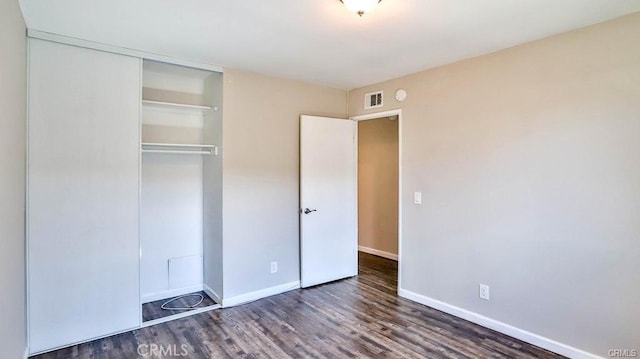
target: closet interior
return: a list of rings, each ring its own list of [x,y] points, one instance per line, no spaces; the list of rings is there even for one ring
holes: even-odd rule
[[[140,237],[141,256],[140,267],[140,286],[143,324],[166,320],[168,316],[182,316],[192,307],[199,311],[220,307],[222,289],[221,170],[221,134],[222,74],[213,72],[145,60],[143,64],[142,80],[141,130]],[[168,303],[171,298],[182,297]]]
[[[134,56],[39,39],[29,38],[29,110],[27,134],[27,167],[26,234],[29,354],[35,354],[217,308],[222,298],[222,73],[152,61]],[[191,293],[201,293],[204,301],[194,310],[167,310],[159,308],[169,299]],[[199,296],[190,296],[167,304],[166,308],[186,308],[199,301]]]

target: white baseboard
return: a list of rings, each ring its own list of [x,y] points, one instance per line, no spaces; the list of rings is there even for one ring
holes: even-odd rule
[[[182,288],[152,293],[142,295],[141,300],[142,304],[159,300],[178,296],[195,292],[203,291],[203,284]]]
[[[208,285],[204,284],[203,286],[204,288],[203,289],[207,295],[216,301],[216,303],[220,304],[222,301],[221,302],[221,297],[211,288]]]
[[[25,351],[23,357],[23,359],[28,359],[29,355],[29,348],[27,347],[26,346]]]
[[[530,332],[514,327],[510,325],[481,315],[431,298],[403,289],[399,289],[398,294],[402,297],[466,320],[501,333],[534,345],[565,356],[570,358],[579,359],[604,359],[596,355]]]
[[[223,308],[231,307],[264,298],[274,295],[282,293],[300,288],[300,281],[295,281],[293,282],[287,283],[280,285],[263,289],[256,291],[228,298],[223,299],[222,304]]]
[[[358,250],[362,252],[374,255],[393,260],[398,261],[398,255],[396,254],[391,253],[383,251],[368,247],[360,246],[358,246]]]

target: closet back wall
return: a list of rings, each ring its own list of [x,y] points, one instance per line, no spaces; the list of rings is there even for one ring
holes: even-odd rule
[[[142,159],[141,210],[141,281],[142,303],[202,290],[203,276],[203,157],[199,155],[155,153],[143,153]],[[182,67],[145,61],[143,75],[143,99],[148,100],[203,105],[205,79],[212,73]],[[200,144],[203,139],[203,112],[197,109],[149,105],[144,105],[142,115],[142,142]]]

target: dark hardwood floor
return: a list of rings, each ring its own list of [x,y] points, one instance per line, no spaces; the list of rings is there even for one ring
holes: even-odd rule
[[[37,356],[38,359],[99,358],[119,359],[142,358],[355,358],[562,358],[555,354],[419,304],[397,297],[396,290],[397,264],[392,261],[361,253],[358,277],[335,282],[303,290],[296,290],[232,308],[216,310]]]
[[[165,310],[160,307],[171,298],[165,299],[147,303],[142,305],[143,322],[154,320],[177,314],[179,314],[193,310],[207,307],[217,304],[214,300],[208,296],[204,291],[189,294],[199,294],[203,296],[203,301],[198,305],[192,309],[188,310]],[[166,306],[169,308],[181,307],[186,308],[198,302],[199,297],[190,295],[185,297],[175,300]]]

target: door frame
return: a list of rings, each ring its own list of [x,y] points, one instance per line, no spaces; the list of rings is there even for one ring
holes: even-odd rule
[[[402,109],[394,109],[386,111],[371,113],[349,117],[350,120],[358,122],[393,116],[398,116],[398,198],[398,260],[398,277],[397,294],[401,290],[402,268],[401,264],[402,258],[402,202],[403,204],[402,188]],[[358,189],[358,174],[357,169],[358,163],[356,160],[356,189]],[[358,151],[358,146],[357,148],[359,134],[356,126],[356,151]],[[357,216],[358,224],[359,222],[359,217]]]

